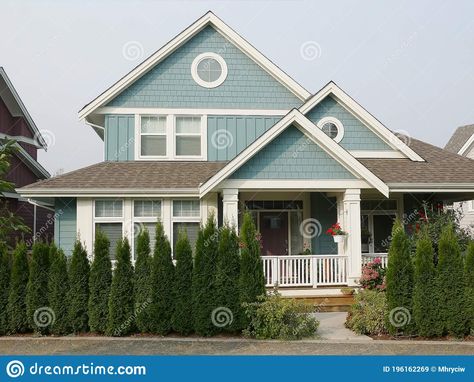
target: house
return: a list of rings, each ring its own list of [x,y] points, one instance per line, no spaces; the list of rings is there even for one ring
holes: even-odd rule
[[[42,149],[47,149],[47,144],[44,139],[12,84],[4,69],[0,66],[0,145],[7,140],[14,140],[16,151],[11,157],[9,171],[5,179],[19,188],[38,181],[48,179],[51,175],[37,162],[37,150]],[[54,222],[51,218],[54,214],[53,210],[40,203],[33,202],[15,192],[3,192],[0,198],[0,209],[5,208],[23,219],[25,224],[31,231],[27,233],[14,232],[10,238],[10,244],[14,244],[17,240],[24,239],[30,247],[34,239],[41,238],[45,240],[52,240],[54,232]]]
[[[414,219],[423,201],[461,200],[474,197],[474,167],[470,160],[415,139],[404,142],[334,83],[330,82],[315,94],[311,94],[211,12],[208,12],[79,111],[79,118],[95,130],[104,143],[105,158],[103,162],[21,188],[20,195],[37,200],[54,198],[56,209],[63,212],[56,222],[55,241],[70,254],[75,238],[79,237],[91,253],[95,231],[99,228],[108,234],[112,245],[125,234],[134,246],[137,233],[145,226],[152,228],[157,219],[163,222],[165,231],[174,245],[178,229],[185,229],[193,242],[201,222],[212,212],[220,225],[226,222],[238,227],[244,209],[252,214],[263,239],[262,257],[267,286],[277,284],[295,294],[296,287],[306,290],[324,286],[355,285],[360,277],[362,263],[375,256],[385,256],[394,218]],[[324,232],[337,221],[348,234],[338,244]]]
[[[458,127],[446,145],[444,149],[471,159],[474,159],[474,125],[468,125],[464,126]],[[454,204],[454,208],[462,210],[462,217],[460,223],[463,227],[473,231],[474,227],[474,200],[470,200]]]

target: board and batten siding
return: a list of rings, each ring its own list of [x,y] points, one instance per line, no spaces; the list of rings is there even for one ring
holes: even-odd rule
[[[209,115],[207,125],[207,137],[208,161],[227,161],[231,160],[280,120],[282,116],[217,116]]]
[[[208,26],[159,63],[109,102],[106,106],[117,107],[190,108],[261,109],[280,109],[289,110],[302,104],[301,100],[248,56],[211,26]],[[224,82],[216,88],[206,88],[197,84],[192,77],[191,68],[193,61],[198,55],[207,52],[219,54],[226,62],[228,73]]]
[[[54,229],[54,239],[57,246],[62,249],[67,256],[71,256],[76,238],[77,234],[77,219],[76,198],[55,198],[55,209],[56,217]]]
[[[134,160],[134,143],[135,139],[134,130],[135,129],[134,122],[134,115],[105,115],[105,129],[104,150],[105,154],[104,157],[106,161],[130,161]]]
[[[323,179],[327,180],[344,179],[356,179],[356,177],[309,138],[294,126],[290,126],[277,137],[263,148],[234,173],[229,178],[236,179]]]

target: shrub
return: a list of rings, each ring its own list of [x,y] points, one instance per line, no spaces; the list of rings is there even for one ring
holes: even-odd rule
[[[87,253],[80,241],[78,239],[74,245],[69,272],[69,290],[67,300],[69,304],[68,315],[68,319],[71,330],[75,333],[86,332],[88,329],[88,309],[89,287],[89,274],[90,268]]]
[[[153,318],[153,332],[162,335],[167,334],[171,329],[171,319],[174,308],[174,266],[172,260],[170,243],[164,232],[163,226],[159,221],[156,227],[156,242],[153,259],[152,272],[152,302],[150,306],[150,313]]]
[[[7,249],[6,245],[0,244],[0,335],[3,335],[7,333],[9,329],[8,326],[8,320],[7,309],[9,289],[10,285],[11,269],[11,260],[10,255]]]
[[[152,326],[151,326],[153,318],[150,313],[150,306],[152,295],[151,283],[152,267],[152,259],[150,255],[150,238],[148,230],[144,227],[140,232],[137,238],[135,270],[134,277],[134,292],[135,314],[135,320],[138,330],[143,333],[152,331]]]
[[[387,303],[389,312],[387,325],[391,334],[406,333],[410,333],[413,327],[411,323],[410,315],[412,311],[413,272],[413,267],[410,249],[410,241],[401,223],[397,220],[394,225],[392,232],[392,239],[388,254],[388,266],[386,276],[386,283]],[[394,318],[395,313],[401,310],[407,312],[408,318],[399,323]]]
[[[355,295],[355,301],[350,309],[346,323],[346,326],[358,334],[377,335],[386,334],[388,331],[386,318],[388,315],[388,311],[386,293],[379,291],[366,289]]]
[[[437,270],[437,297],[439,300],[439,322],[442,327],[442,332],[458,336],[465,334],[467,327],[465,288],[464,266],[458,242],[451,225],[447,225],[443,230],[438,244],[439,252],[439,258]]]
[[[465,265],[466,289],[467,313],[467,317],[470,318],[468,324],[470,328],[472,334],[474,335],[474,242],[470,242],[468,248],[466,256]]]
[[[54,320],[50,327],[51,334],[62,335],[68,333],[68,306],[67,295],[69,287],[67,268],[67,260],[62,250],[58,250],[56,246],[53,244],[50,249],[50,266],[48,288],[48,296],[49,306],[54,313]]]
[[[294,299],[288,299],[282,298],[278,293],[274,293],[267,296],[259,296],[257,302],[247,303],[242,304],[249,322],[248,326],[244,331],[244,335],[261,339],[271,339],[294,340],[314,336],[320,323],[315,318],[310,315],[312,307],[304,303]]]
[[[119,336],[128,334],[132,328],[134,308],[133,301],[133,268],[131,262],[131,252],[129,243],[127,237],[118,242],[116,252],[116,262],[109,297],[108,308],[109,306],[107,329],[107,334],[113,336]]]
[[[176,265],[175,308],[172,318],[172,327],[178,333],[186,335],[191,333],[193,329],[193,321],[189,318],[193,317],[192,308],[192,286],[193,266],[192,249],[185,231],[179,232],[179,234],[175,250]]]
[[[29,271],[27,255],[27,249],[25,243],[19,243],[14,251],[12,264],[10,288],[8,299],[7,312],[9,327],[11,333],[24,333],[29,329],[29,325],[26,312],[26,295]]]
[[[228,331],[235,331],[241,329],[241,325],[242,319],[240,299],[238,286],[240,265],[239,242],[238,237],[234,229],[228,226],[224,226],[221,230],[219,239],[217,267],[216,274],[216,309],[223,306],[232,312],[232,321],[222,328]]]
[[[381,258],[376,258],[371,262],[367,263],[362,269],[362,275],[360,281],[361,286],[365,289],[371,289],[385,290],[385,278],[386,270],[382,267]]]
[[[88,306],[89,324],[91,332],[105,333],[107,327],[108,309],[108,302],[112,279],[112,273],[109,249],[110,243],[107,237],[100,229],[96,231],[94,246],[94,258],[91,265],[89,280],[89,297]]]
[[[249,213],[245,213],[243,219],[240,235],[241,256],[239,284],[240,299],[241,303],[251,303],[256,301],[259,296],[265,295],[265,282],[261,257],[261,244],[252,218]],[[244,317],[243,326],[247,326],[246,318]]]
[[[29,281],[28,282],[26,299],[27,311],[27,315],[30,326],[35,332],[46,333],[48,328],[48,322],[43,322],[43,317],[45,317],[47,321],[51,322],[51,317],[48,318],[44,313],[48,307],[48,283],[49,261],[49,247],[46,243],[38,242],[33,245],[32,252],[32,257],[30,263]]]
[[[212,215],[208,219],[206,225],[200,229],[196,244],[195,262],[193,272],[193,282],[192,286],[193,298],[194,329],[198,335],[208,336],[214,334],[218,328],[213,324],[212,313],[215,308],[215,298],[216,294],[215,277],[216,266],[218,254],[218,233],[214,219]]]

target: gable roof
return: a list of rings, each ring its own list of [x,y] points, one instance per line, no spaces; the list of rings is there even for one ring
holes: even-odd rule
[[[462,155],[464,155],[466,151],[471,145],[473,140],[474,132],[474,124],[468,125],[458,127],[446,145],[445,150]]]
[[[270,129],[262,135],[232,160],[216,174],[200,187],[200,195],[204,196],[221,182],[232,174],[264,147],[279,135],[284,130],[292,124],[296,126],[314,142],[352,173],[358,177],[365,180],[384,195],[388,196],[388,187],[376,176],[321,130],[318,128],[297,109],[293,109]]]
[[[122,78],[79,111],[79,118],[84,119],[97,108],[103,105],[108,101],[121,92],[131,84],[150,70],[161,61],[206,27],[206,26],[211,25],[220,33],[234,44],[295,95],[303,101],[309,97],[310,93],[300,85],[237,33],[213,13],[209,11],[170,41]]]
[[[306,114],[329,95],[333,95],[340,102],[353,114],[359,119],[375,134],[386,143],[394,149],[404,154],[405,156],[413,161],[423,161],[424,159],[419,155],[379,121],[345,92],[334,82],[332,80],[314,95],[305,102],[299,109],[302,114]]]
[[[17,150],[13,154],[17,156],[38,178],[45,179],[49,178],[50,176],[49,172],[45,168],[40,165],[38,161],[33,158],[20,144],[16,143],[15,142],[14,146]]]
[[[32,133],[38,145],[46,150],[47,148],[47,144],[29,113],[22,101],[19,95],[11,82],[5,71],[3,67],[0,67],[0,97],[2,98],[10,113],[14,117],[23,117],[27,123],[28,127]]]

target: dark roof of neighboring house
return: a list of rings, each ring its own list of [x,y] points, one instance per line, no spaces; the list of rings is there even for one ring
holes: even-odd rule
[[[35,189],[50,190],[57,189],[76,189],[80,190],[97,189],[165,190],[170,189],[196,189],[203,183],[220,170],[228,162],[195,162],[132,161],[128,162],[103,162],[93,165],[23,187],[22,190]]]
[[[474,133],[474,124],[469,125],[458,127],[446,145],[444,149],[454,153],[458,153],[467,141]]]

